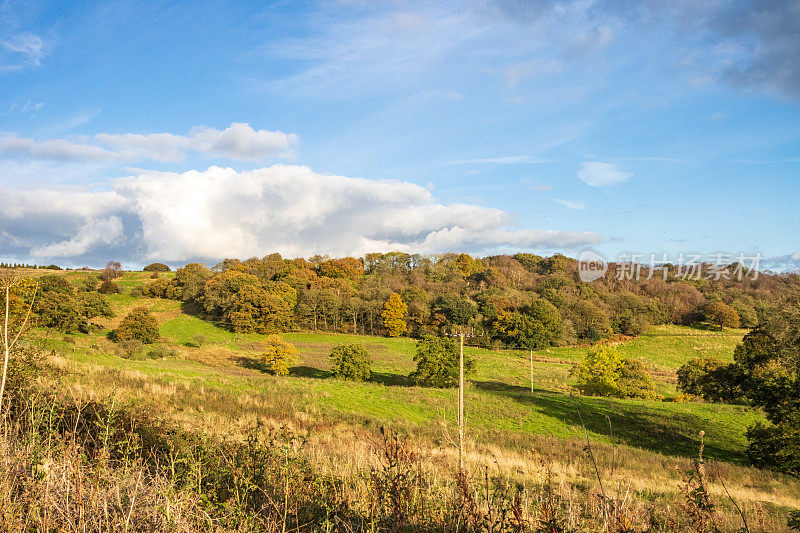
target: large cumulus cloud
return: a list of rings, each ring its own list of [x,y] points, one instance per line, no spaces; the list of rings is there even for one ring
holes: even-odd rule
[[[100,263],[112,258],[138,263],[157,259],[177,263],[195,259],[214,261],[227,257],[247,257],[277,251],[289,257],[326,253],[337,255],[361,255],[367,252],[396,250],[424,253],[462,250],[481,254],[503,249],[560,249],[601,243],[603,237],[597,233],[515,228],[510,214],[502,210],[468,204],[443,204],[436,201],[430,191],[413,183],[398,181],[380,181],[314,173],[308,166],[276,165],[247,172],[218,167],[181,173],[153,172],[113,180],[113,190],[101,192],[5,191],[11,201],[0,209],[0,245],[16,257],[61,258],[70,263]]]

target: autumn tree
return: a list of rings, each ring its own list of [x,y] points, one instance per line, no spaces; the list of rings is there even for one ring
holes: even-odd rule
[[[319,275],[334,278],[355,278],[363,274],[364,270],[363,264],[358,260],[352,257],[347,257],[339,259],[332,259],[322,262],[319,266]]]
[[[407,306],[403,301],[400,295],[395,292],[390,295],[386,301],[381,316],[388,335],[391,337],[396,337],[401,335],[407,331],[407,325],[404,319],[407,312]]]
[[[712,300],[705,305],[703,311],[705,320],[711,324],[718,326],[721,331],[724,327],[735,328],[739,327],[739,316],[734,307],[717,300]]]
[[[36,296],[37,285],[29,280],[23,279],[12,273],[4,272],[0,277],[0,300],[2,312],[2,330],[0,336],[4,353],[3,357],[2,378],[0,378],[0,412],[2,408],[11,355],[28,323]],[[30,302],[25,302],[26,298]]]
[[[280,335],[272,334],[265,339],[265,348],[261,355],[261,361],[267,371],[275,375],[288,375],[290,366],[296,364],[298,360],[298,351],[296,347],[279,336]]]

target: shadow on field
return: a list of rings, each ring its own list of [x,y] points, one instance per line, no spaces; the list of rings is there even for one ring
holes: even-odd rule
[[[386,386],[399,386],[403,387],[415,385],[415,382],[406,375],[376,372],[372,372],[370,377],[366,382],[382,384]],[[290,376],[313,378],[316,379],[327,379],[335,377],[331,371],[308,366],[296,366],[290,368]]]
[[[242,356],[234,357],[233,356],[233,360],[241,367],[266,373],[269,373],[265,365],[261,362],[254,358],[250,357]]]
[[[378,383],[388,386],[395,386],[408,387],[416,385],[415,381],[407,375],[390,373],[372,372],[369,382]]]
[[[289,368],[289,376],[304,377],[318,379],[325,379],[333,377],[333,373],[330,371],[320,369],[313,367],[300,365]]]
[[[474,386],[489,393],[505,396],[532,407],[545,416],[555,418],[573,426],[581,428],[581,416],[588,431],[596,434],[609,435],[609,418],[613,431],[614,441],[668,455],[695,457],[699,446],[699,431],[706,431],[706,442],[704,455],[708,458],[741,463],[744,459],[743,453],[720,445],[724,439],[714,438],[713,431],[702,418],[691,414],[670,412],[643,404],[622,402],[610,399],[569,395],[538,389],[532,395],[529,388],[510,385],[495,381],[473,381]]]

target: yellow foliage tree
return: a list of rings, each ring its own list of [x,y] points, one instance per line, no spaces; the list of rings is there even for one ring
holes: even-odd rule
[[[278,335],[273,334],[266,337],[266,347],[261,356],[263,364],[270,373],[277,375],[287,375],[289,372],[289,366],[297,362],[298,349]]]
[[[385,304],[381,315],[385,326],[390,337],[396,337],[401,335],[407,331],[407,325],[404,319],[407,312],[407,306],[403,301],[400,295],[395,292],[390,295]]]

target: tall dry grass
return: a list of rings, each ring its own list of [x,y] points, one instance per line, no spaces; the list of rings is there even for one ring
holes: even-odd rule
[[[789,498],[775,491],[775,504],[768,503],[769,482],[758,479],[759,471],[728,465],[707,464],[700,493],[695,464],[688,460],[662,457],[628,448],[613,449],[589,443],[598,465],[596,472],[582,443],[542,438],[526,453],[500,446],[470,442],[465,472],[456,471],[457,458],[444,430],[440,442],[390,429],[319,420],[266,397],[241,397],[152,381],[145,376],[97,371],[89,382],[62,375],[68,365],[48,366],[38,352],[28,350],[16,354],[10,373],[9,392],[0,423],[0,531],[10,531],[642,531],[737,531],[744,526],[740,516],[714,479],[722,479],[746,517],[750,531],[786,532]],[[194,417],[183,420],[166,406],[194,408],[208,416],[206,427]],[[103,397],[112,383],[118,394]],[[748,499],[747,490],[760,493]]]

